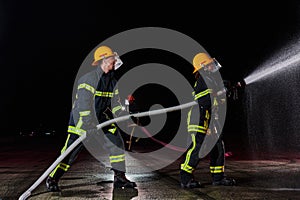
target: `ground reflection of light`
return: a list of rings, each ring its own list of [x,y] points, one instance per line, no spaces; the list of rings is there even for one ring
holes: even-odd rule
[[[294,66],[297,66],[297,62],[298,64],[300,60],[300,51],[299,47],[300,43],[300,40],[296,42],[294,42],[286,47],[275,55],[274,55],[272,59],[268,60],[264,63],[262,67],[255,71],[244,79],[244,80],[247,85],[263,78],[266,78],[274,75],[279,72],[283,71],[285,69],[289,69]]]

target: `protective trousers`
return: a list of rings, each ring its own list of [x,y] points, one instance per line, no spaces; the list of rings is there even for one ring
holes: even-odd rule
[[[190,174],[192,174],[196,168],[200,160],[199,153],[202,147],[206,148],[204,144],[203,145],[204,140],[208,134],[214,134],[215,127],[212,128],[213,131],[208,131],[208,126],[210,122],[210,109],[208,108],[200,107],[200,120],[198,120],[198,123],[195,123],[195,118],[193,115],[194,110],[192,107],[188,115],[188,131],[191,136],[191,143],[185,155],[185,161],[181,165],[181,170],[182,170]],[[209,137],[219,137],[213,141],[217,141],[209,153],[210,157],[210,170],[213,180],[219,180],[223,178],[224,172],[224,161],[225,163],[224,154],[225,156],[224,145],[221,136],[213,135],[209,135]],[[212,127],[216,125],[215,123],[212,123]]]
[[[105,146],[109,152],[109,157],[112,168],[121,171],[125,171],[125,162],[124,145],[123,140],[116,126],[113,124],[109,126],[102,129],[106,137],[104,137],[106,141],[105,142]],[[83,143],[80,143],[62,160],[50,174],[49,176],[53,178],[57,183],[63,175],[71,166],[76,159],[83,148]],[[68,130],[68,135],[64,146],[61,151],[61,155],[76,139],[80,138],[80,134],[75,133],[74,128],[74,121],[72,117],[71,117]]]

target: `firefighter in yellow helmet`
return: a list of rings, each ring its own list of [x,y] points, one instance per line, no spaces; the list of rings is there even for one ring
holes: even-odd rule
[[[218,97],[226,97],[226,90],[219,85],[214,77],[214,72],[217,72],[221,66],[216,59],[212,58],[206,53],[197,53],[193,59],[194,72],[196,80],[194,87],[193,97],[198,103],[200,114],[195,114],[195,107],[191,108],[188,114],[188,131],[191,135],[191,139],[192,143],[187,150],[184,161],[181,165],[180,175],[181,187],[184,188],[194,188],[201,187],[201,183],[194,179],[193,173],[197,166],[200,160],[199,156],[199,152],[202,146],[204,140],[207,134],[214,134],[211,132],[219,130],[219,127],[209,127],[211,116],[217,117],[217,108],[220,99]],[[210,152],[210,170],[212,177],[212,184],[215,185],[227,185],[225,186],[235,185],[235,179],[225,177],[224,171],[225,167],[225,157],[224,144],[221,135],[213,148]],[[211,99],[214,95],[213,106]],[[215,122],[213,126],[218,126]],[[213,87],[211,89],[208,85]]]
[[[99,46],[94,53],[94,59],[92,63],[96,68],[84,75],[78,80],[76,98],[73,104],[69,122],[67,139],[64,146],[61,151],[62,153],[77,139],[85,132],[92,134],[97,132],[96,125],[98,124],[114,118],[114,116],[118,116],[121,111],[122,113],[122,106],[120,103],[119,92],[117,86],[117,82],[113,72],[123,64],[117,53],[112,51],[111,47],[105,46]],[[102,137],[111,141],[106,144],[110,154],[109,156],[111,165],[114,172],[114,188],[127,187],[131,188],[136,187],[136,183],[128,180],[125,175],[125,164],[124,143],[116,124],[111,124],[102,129],[106,137]],[[58,183],[63,174],[69,169],[83,147],[82,142],[60,163],[56,167],[49,175],[46,181],[46,186],[49,191],[60,191]]]

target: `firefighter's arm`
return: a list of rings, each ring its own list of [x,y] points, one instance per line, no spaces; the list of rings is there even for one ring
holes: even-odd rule
[[[226,101],[226,97],[228,90],[227,92],[227,88],[224,87],[224,88],[214,93],[213,94],[214,98],[214,102],[213,105],[216,106],[218,105],[218,103],[224,104]]]
[[[208,89],[205,84],[205,83],[198,80],[195,84],[194,87],[194,92],[192,94],[194,100],[198,102],[198,105],[202,105],[204,103],[203,100],[205,97],[210,95],[213,91],[212,89]],[[206,86],[203,86],[204,85]]]
[[[115,89],[113,93],[114,93],[113,95],[112,104],[111,108],[112,108],[111,112],[113,115],[114,116],[118,116],[123,115],[120,113],[123,113],[125,109],[126,108],[122,105],[121,100],[119,93],[118,87],[115,87]]]
[[[95,91],[96,91],[92,84],[90,84],[86,82],[82,82],[78,84],[77,91],[77,106],[76,111],[78,112],[79,116],[83,123],[83,126],[88,126],[93,124],[93,120],[92,115],[94,107],[94,99]]]

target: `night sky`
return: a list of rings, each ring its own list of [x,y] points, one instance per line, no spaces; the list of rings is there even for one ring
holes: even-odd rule
[[[129,5],[123,5],[114,1],[109,3],[98,1],[97,5],[86,1],[79,3],[74,1],[70,3],[36,2],[10,0],[12,1],[0,1],[0,63],[3,70],[1,74],[1,103],[0,111],[2,115],[1,134],[14,134],[24,127],[29,128],[41,125],[51,127],[62,130],[66,129],[72,102],[72,91],[75,78],[81,64],[90,51],[102,41],[120,32],[134,28],[151,26],[169,28],[190,36],[198,42],[223,65],[221,72],[224,79],[235,80],[242,79],[289,40],[297,35],[299,29],[300,5],[297,1],[274,2],[267,4],[252,1],[236,3],[226,1],[222,3],[197,1],[198,5],[182,2],[164,6],[159,3],[141,1],[141,3]],[[158,62],[175,67],[186,63],[179,58],[166,52],[156,52],[153,57],[152,49],[131,53],[122,57],[123,63],[129,63],[133,66],[149,62]],[[187,77],[190,72],[183,72]]]

